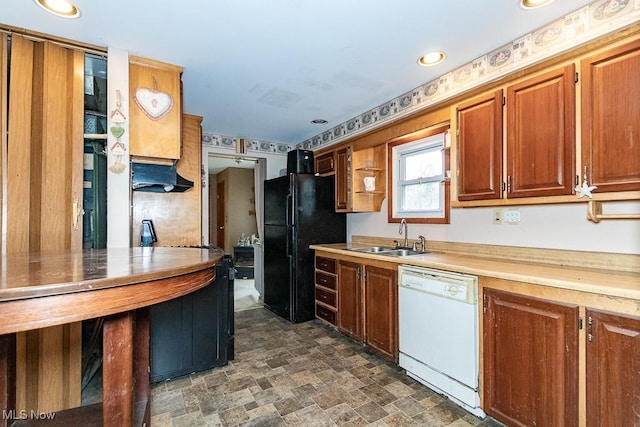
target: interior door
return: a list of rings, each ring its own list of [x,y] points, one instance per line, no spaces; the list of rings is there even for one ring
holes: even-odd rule
[[[217,233],[216,246],[221,248],[225,248],[225,185],[225,181],[217,182],[216,209],[216,221]]]
[[[82,249],[82,229],[84,90],[84,53],[48,42],[36,42],[12,33],[10,58],[4,57],[0,63],[9,65],[11,77],[9,84],[8,125],[9,133],[2,151],[6,153],[6,218],[3,233],[7,252],[71,249]],[[55,411],[80,405],[81,399],[81,323],[76,323],[17,334],[16,355],[17,407],[25,410]]]

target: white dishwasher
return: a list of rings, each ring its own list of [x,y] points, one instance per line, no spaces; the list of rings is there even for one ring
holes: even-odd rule
[[[478,322],[478,279],[474,276],[412,266],[402,265],[399,269],[399,365],[406,370],[408,375],[431,388],[444,394],[476,416],[486,417],[480,406],[478,386],[479,377]]]

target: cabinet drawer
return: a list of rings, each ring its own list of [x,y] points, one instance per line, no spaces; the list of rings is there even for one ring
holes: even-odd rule
[[[336,260],[334,259],[327,258],[318,256],[317,258],[316,256],[316,268],[327,272],[335,274],[337,270],[336,269]]]
[[[316,287],[315,292],[315,298],[316,300],[324,303],[333,307],[336,307],[336,294],[333,292],[321,289]]]
[[[320,305],[316,303],[316,315],[317,317],[326,321],[334,325],[336,324],[336,312]]]
[[[331,275],[316,271],[316,284],[321,286],[335,290],[336,288],[336,277]]]

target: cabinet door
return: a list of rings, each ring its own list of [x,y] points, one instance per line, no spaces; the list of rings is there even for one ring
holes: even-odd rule
[[[181,78],[182,68],[177,66],[130,56],[129,77],[130,103],[129,117],[130,143],[130,155],[135,156],[173,160],[181,158],[181,125],[182,109]]]
[[[492,94],[478,98],[458,106],[458,174],[457,178],[458,188],[458,201],[471,200],[498,199],[502,196],[502,121],[502,90],[498,90]]]
[[[630,43],[593,56],[582,61],[581,65],[582,77],[582,163],[581,179],[585,167],[588,172],[588,184],[598,186],[597,192],[640,190],[640,102],[640,44],[640,39]]]
[[[335,192],[336,190],[335,197],[336,210],[346,210],[349,206],[348,200],[349,188],[348,180],[350,179],[350,147],[346,147],[336,151]]]
[[[365,266],[365,344],[389,360],[397,363],[398,357],[398,346],[397,277],[397,272],[393,270],[369,266]]]
[[[573,193],[575,171],[575,68],[573,64],[524,81],[507,88],[507,198],[539,196],[568,195]]]
[[[339,261],[338,272],[338,326],[340,331],[354,339],[361,341],[363,340],[362,327],[362,305],[361,274],[362,270],[360,264],[344,261]]]
[[[316,157],[315,160],[315,172],[320,175],[329,174],[335,171],[334,154],[333,150],[332,152],[326,153]]]
[[[587,426],[630,426],[640,424],[640,319],[587,309],[587,347],[586,354]]]
[[[528,426],[573,426],[578,424],[578,355],[577,350],[578,328],[578,307],[484,288],[483,340],[483,365],[484,375],[483,408],[487,414],[509,425]]]

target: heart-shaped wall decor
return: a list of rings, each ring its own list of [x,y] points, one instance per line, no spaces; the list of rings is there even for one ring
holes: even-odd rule
[[[137,88],[134,93],[134,98],[137,105],[144,113],[148,117],[152,120],[157,121],[169,113],[173,105],[173,100],[170,94],[166,92],[145,88]]]

